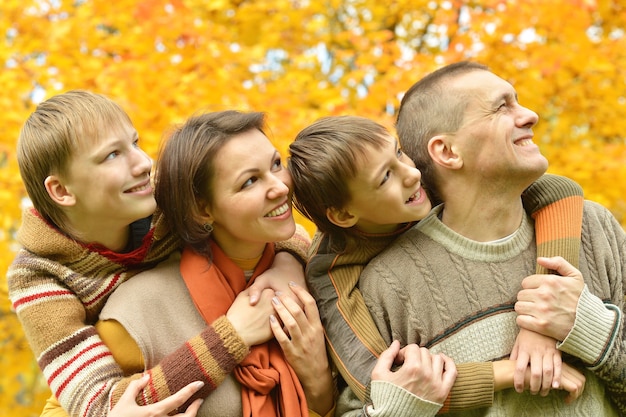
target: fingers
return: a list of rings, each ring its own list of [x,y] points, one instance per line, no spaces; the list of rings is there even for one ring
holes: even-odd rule
[[[200,389],[204,386],[204,382],[200,381],[195,381],[185,386],[175,393],[168,397],[155,404],[160,404],[163,411],[170,411],[178,408],[184,404],[190,398]],[[196,405],[199,407],[200,404]]]
[[[456,366],[453,360],[444,354],[440,354],[443,360],[444,366],[443,388],[447,391],[451,390],[453,385],[456,380],[457,374],[458,374]]]
[[[523,392],[525,388],[526,374],[528,368],[529,360],[530,360],[529,356],[526,351],[521,351],[517,357],[514,374],[514,386],[515,390],[519,393]]]
[[[561,355],[554,355],[552,359],[553,359],[554,374],[553,373],[552,388],[555,389],[559,389],[560,387],[562,375],[562,364],[563,364]]]
[[[539,394],[546,397],[552,388],[554,377],[554,359],[555,355],[546,354],[548,355],[543,356],[543,366],[542,364],[543,371],[540,389]]]
[[[372,371],[372,380],[379,379],[385,374],[391,371],[391,369],[400,350],[400,344],[396,339],[388,348],[381,353],[377,361],[375,366]]]
[[[118,402],[108,414],[111,417],[164,417],[180,407],[204,386],[203,381],[198,381],[191,383],[172,395],[160,401],[153,404],[141,406],[137,404],[135,399],[142,389],[146,387],[150,379],[149,373],[141,377],[141,378],[131,381]],[[177,415],[187,417],[195,417],[203,400],[198,398],[189,406],[185,412]]]
[[[540,257],[536,260],[540,265],[550,270],[556,271],[558,275],[566,277],[578,278],[582,281],[582,276],[579,270],[572,265],[563,258],[559,256],[555,257],[548,258],[544,257]]]
[[[569,404],[570,403],[580,397],[584,389],[586,379],[582,373],[576,369],[565,363],[563,363],[562,368],[561,389],[562,389],[568,392],[568,394],[565,399],[565,402]]]
[[[255,306],[260,298],[261,293],[263,289],[259,283],[258,285],[256,281],[248,288],[249,302],[251,306]]]
[[[189,417],[195,417],[200,407],[203,402],[203,399],[196,399],[187,409],[185,412],[186,413],[178,414],[178,416]]]

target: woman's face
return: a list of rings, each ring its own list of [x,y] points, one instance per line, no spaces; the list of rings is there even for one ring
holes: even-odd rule
[[[252,258],[260,255],[266,243],[285,240],[291,237],[295,231],[295,224],[292,214],[291,198],[292,194],[292,182],[288,170],[284,167],[279,153],[264,134],[258,130],[254,129],[230,138],[217,153],[213,161],[215,168],[212,183],[213,192],[211,205],[206,210],[213,225],[212,237],[228,256],[240,258]]]

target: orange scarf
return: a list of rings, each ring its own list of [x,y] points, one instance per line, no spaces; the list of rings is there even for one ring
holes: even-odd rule
[[[296,417],[309,415],[303,389],[292,367],[288,364],[278,343],[273,339],[263,344],[253,346],[250,353],[233,372],[242,387],[242,405],[244,417]],[[257,265],[248,284],[243,271],[211,240],[212,262],[188,248],[183,251],[180,267],[180,271],[197,309],[207,323],[211,323],[216,319],[226,314],[238,294],[249,286],[257,276],[270,268],[274,258],[274,244],[267,244],[261,259]]]

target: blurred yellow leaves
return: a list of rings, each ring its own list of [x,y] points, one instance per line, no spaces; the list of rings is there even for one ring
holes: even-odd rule
[[[379,0],[256,0],[4,0],[0,6],[0,84],[4,90],[0,100],[0,282],[0,415],[20,416],[39,415],[47,392],[6,297],[5,272],[15,253],[13,234],[19,225],[23,192],[15,159],[15,142],[22,124],[39,100],[69,89],[88,89],[111,96],[127,110],[140,133],[140,145],[153,157],[166,130],[197,111],[231,108],[266,111],[275,145],[285,154],[289,143],[299,130],[319,117],[331,114],[356,114],[371,117],[391,128],[403,92],[417,79],[444,64],[463,59],[479,60],[515,85],[521,103],[537,112],[541,118],[534,135],[551,164],[549,171],[568,176],[581,183],[587,197],[608,207],[626,226],[626,34],[626,8],[620,0],[477,0],[473,1]]]

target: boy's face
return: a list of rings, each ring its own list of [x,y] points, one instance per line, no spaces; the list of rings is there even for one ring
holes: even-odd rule
[[[356,225],[357,229],[369,233],[386,233],[395,230],[400,223],[405,223],[422,219],[428,214],[431,208],[431,203],[421,185],[421,174],[410,159],[402,152],[396,139],[391,136],[386,136],[384,146],[379,150],[372,146],[366,146],[364,156],[357,161],[357,175],[348,182],[351,200],[345,208],[351,215],[359,217]]]
[[[70,161],[68,173],[62,181],[66,189],[74,198],[74,203],[69,211],[74,226],[83,229],[85,233],[97,235],[99,231],[107,231],[124,229],[131,223],[152,214],[156,207],[150,176],[152,161],[138,146],[138,136],[136,130],[130,125],[125,124],[103,133],[100,139],[92,142],[87,141],[76,150]]]

